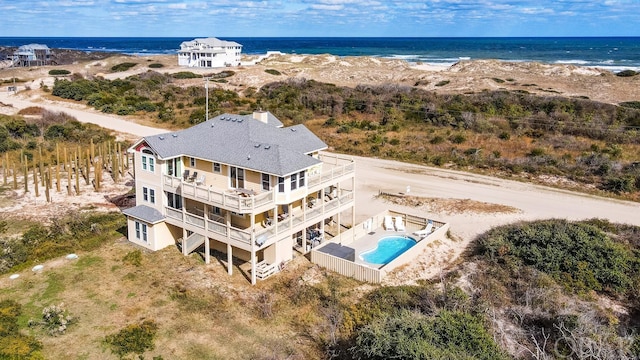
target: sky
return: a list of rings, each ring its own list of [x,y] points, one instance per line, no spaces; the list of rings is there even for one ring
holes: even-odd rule
[[[4,14],[0,32],[0,36],[125,37],[347,37],[389,37],[560,36],[640,36],[640,0],[510,0],[432,0],[428,1],[324,0],[260,1],[228,0],[199,1],[161,0],[84,0],[40,1],[0,0],[0,13]]]

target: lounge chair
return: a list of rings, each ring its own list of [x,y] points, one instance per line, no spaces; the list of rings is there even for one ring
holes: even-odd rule
[[[201,175],[196,179],[195,180],[196,184],[199,185],[204,185],[205,179],[205,175],[203,175],[205,174]]]
[[[428,223],[424,229],[416,231],[412,234],[422,237],[420,238],[423,238],[427,236],[432,232],[433,228],[433,221],[429,219]]]
[[[397,216],[395,219],[395,225],[396,231],[402,232],[406,231],[402,216]]]
[[[185,181],[189,179],[190,175],[190,170],[184,170],[183,176],[183,180]]]
[[[394,231],[395,229],[392,218],[391,216],[385,216],[384,219],[384,226],[385,230],[390,231]]]
[[[196,171],[194,171],[192,175],[189,177],[189,181],[193,182],[194,181],[195,181],[198,176],[198,172]]]

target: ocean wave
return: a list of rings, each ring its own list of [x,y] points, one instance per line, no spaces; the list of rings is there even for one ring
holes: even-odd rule
[[[576,59],[570,60],[566,59],[562,59],[560,60],[556,60],[552,63],[557,64],[568,64],[583,65],[590,64],[590,62],[585,60]]]

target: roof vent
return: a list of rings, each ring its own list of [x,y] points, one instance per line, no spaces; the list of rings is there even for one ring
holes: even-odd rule
[[[294,132],[297,130],[295,128],[291,128],[291,131]]]
[[[251,156],[249,155],[247,155],[247,160],[250,160],[251,158]]]
[[[237,120],[237,118],[233,118],[232,121],[232,122],[236,122]]]
[[[165,139],[164,136],[159,136],[159,137],[160,140],[164,140]]]
[[[266,145],[263,147],[267,150],[270,149],[271,146],[270,145]]]
[[[238,119],[239,124],[240,123],[243,122],[243,119]]]
[[[172,134],[173,139],[174,138],[177,138],[179,136],[176,134]]]
[[[224,119],[227,121],[230,121],[232,119],[228,117]]]
[[[211,128],[215,127],[214,126],[213,122],[212,124],[211,122]]]
[[[260,144],[255,144],[254,146],[255,148],[259,148],[260,146]]]
[[[225,120],[225,117],[220,117],[220,120]]]

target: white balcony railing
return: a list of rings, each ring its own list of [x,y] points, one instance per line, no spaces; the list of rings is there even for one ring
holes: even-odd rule
[[[182,178],[169,175],[163,175],[164,186],[175,191],[179,191],[183,197],[196,200],[232,211],[243,213],[254,213],[258,208],[275,207],[276,201],[276,190],[263,192],[253,195],[241,194],[232,190],[222,190],[200,185],[194,182],[185,182]],[[312,192],[318,189],[332,185],[343,176],[350,175],[355,173],[355,163],[349,158],[338,155],[321,155],[320,158],[326,165],[327,169],[319,174],[308,176],[307,187]]]

